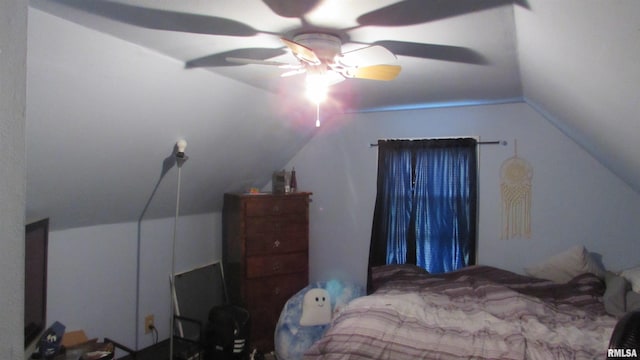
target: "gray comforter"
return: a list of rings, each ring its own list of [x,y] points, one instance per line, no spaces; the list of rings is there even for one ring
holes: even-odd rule
[[[593,274],[582,274],[566,284],[531,278],[488,266],[473,266],[448,274],[430,275],[414,266],[385,266],[374,271],[373,278],[376,291],[371,295],[355,299],[337,315],[326,334],[305,353],[305,359],[543,359],[606,359],[607,346],[616,319],[605,312],[602,302],[604,283]]]

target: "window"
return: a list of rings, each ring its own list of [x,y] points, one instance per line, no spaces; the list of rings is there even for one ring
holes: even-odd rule
[[[398,140],[379,141],[377,191],[372,230],[369,267],[387,264],[415,264],[435,274],[455,270],[475,263],[476,236],[477,178],[477,141],[471,138],[460,139]]]

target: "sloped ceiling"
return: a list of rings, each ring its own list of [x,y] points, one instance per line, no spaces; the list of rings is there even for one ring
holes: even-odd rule
[[[248,57],[289,62],[294,61],[279,39],[305,31],[326,31],[342,38],[343,52],[377,44],[395,52],[403,72],[392,82],[349,79],[331,88],[333,101],[322,109],[327,118],[342,112],[424,106],[527,101],[636,189],[640,189],[640,147],[633,137],[639,133],[638,108],[640,3],[636,1],[508,0],[306,1],[268,0],[209,2],[194,0],[161,3],[153,0],[104,1],[90,0],[32,0],[29,15],[27,130],[27,219],[51,216],[54,229],[173,216],[175,209],[177,174],[173,153],[176,139],[186,138],[188,160],[179,173],[183,179],[181,213],[186,214],[220,210],[222,193],[267,185],[272,171],[281,167],[313,136],[315,109],[300,96],[303,76],[280,78],[281,68],[261,65],[241,65],[225,62],[225,56]]]
[[[523,87],[522,92],[525,100],[544,115],[634,189],[640,192],[640,143],[636,140],[640,132],[640,2],[632,0],[614,1],[566,1],[540,0],[531,2],[531,11],[516,10],[519,60]]]

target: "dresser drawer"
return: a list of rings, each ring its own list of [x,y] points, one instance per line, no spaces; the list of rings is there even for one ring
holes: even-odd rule
[[[274,276],[268,278],[252,279],[246,281],[246,294],[247,306],[256,310],[262,308],[270,311],[274,311],[279,315],[286,301],[303,288],[308,285],[308,273],[306,271],[298,273]]]
[[[290,196],[284,195],[284,196],[265,198],[256,197],[246,202],[245,211],[246,216],[277,216],[291,214],[304,214],[306,217],[308,206],[308,201],[307,197]]]
[[[275,328],[279,318],[280,313],[273,310],[274,309],[261,308],[257,309],[249,309],[251,315],[250,338],[252,348],[263,349],[266,351],[274,349],[274,342]]]
[[[299,216],[288,216],[283,219],[274,217],[256,217],[254,221],[246,224],[246,254],[249,256],[261,254],[269,254],[287,252],[298,252],[307,250],[308,228],[307,220],[301,221]]]
[[[306,252],[302,252],[298,253],[283,254],[264,256],[251,256],[246,258],[246,278],[256,278],[269,276],[307,271],[308,261]]]
[[[256,346],[270,348],[273,344],[266,345],[260,344],[263,342],[268,343],[273,341],[275,328],[283,308],[287,301],[294,295],[308,284],[308,275],[306,271],[305,272],[286,275],[282,275],[265,278],[246,280],[246,291],[247,309],[251,314],[251,328],[252,338]]]

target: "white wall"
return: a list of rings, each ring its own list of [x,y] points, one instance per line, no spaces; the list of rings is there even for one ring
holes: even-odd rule
[[[0,271],[4,274],[0,278],[0,357],[10,359],[23,359],[24,337],[24,238],[25,186],[25,136],[26,58],[27,16],[27,1],[15,0],[2,0],[0,4],[0,170],[0,265]]]
[[[519,272],[527,265],[532,264],[575,244],[583,244],[591,251],[601,254],[605,265],[612,270],[638,264],[636,244],[640,230],[640,195],[631,189],[525,103],[356,114],[347,115],[325,122],[320,133],[290,161],[286,168],[296,167],[299,189],[312,192],[310,236],[310,275],[312,280],[324,280],[335,277],[364,282],[366,278],[366,269],[376,188],[377,148],[368,146],[381,138],[419,138],[455,136],[479,136],[481,141],[508,140],[509,146],[486,145],[480,146],[479,177],[479,230],[478,263],[497,266]],[[532,239],[500,240],[501,220],[499,168],[503,161],[514,155],[513,139],[517,139],[518,155],[530,162],[533,168]]]
[[[90,338],[109,337],[133,348],[143,348],[153,343],[152,335],[144,333],[144,316],[153,313],[160,340],[169,337],[170,294],[169,277],[171,270],[174,217],[154,220],[143,220],[140,225],[136,222],[85,227],[51,232],[49,240],[49,257],[47,323],[58,321],[66,325],[67,330],[83,329]],[[221,215],[217,213],[199,215],[181,216],[178,221],[176,241],[176,273],[221,259]],[[136,325],[136,311],[139,321]],[[139,342],[136,347],[136,334]]]

